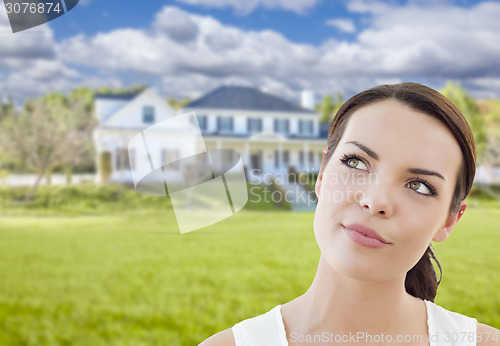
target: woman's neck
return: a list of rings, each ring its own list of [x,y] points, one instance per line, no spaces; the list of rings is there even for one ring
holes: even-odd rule
[[[398,277],[382,282],[370,283],[362,282],[347,278],[334,271],[330,265],[321,256],[317,272],[313,282],[307,292],[293,301],[288,307],[284,306],[290,316],[299,316],[289,321],[302,331],[300,333],[312,333],[333,332],[339,334],[345,334],[361,332],[374,334],[382,332],[404,330],[408,323],[414,320],[416,315],[421,315],[424,305],[422,301],[409,295],[405,290],[404,285],[405,277]]]

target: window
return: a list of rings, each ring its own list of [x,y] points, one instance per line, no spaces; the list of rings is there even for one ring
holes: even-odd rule
[[[249,133],[253,133],[262,131],[262,119],[258,118],[248,118],[247,122],[248,130]]]
[[[233,119],[232,117],[224,116],[219,116],[217,119],[217,128],[219,132],[232,132],[233,128]]]
[[[288,150],[282,151],[281,153],[281,157],[280,156],[280,152],[279,150],[275,150],[275,168],[280,168],[280,162],[282,167],[283,166],[289,164],[290,158],[290,154]],[[281,162],[280,161],[281,158]]]
[[[178,170],[179,168],[179,161],[177,161],[180,157],[178,149],[165,149],[165,148],[161,150],[161,161],[162,165],[169,164],[168,168],[171,169]]]
[[[115,165],[117,170],[130,169],[130,167],[128,151],[126,148],[117,148],[116,150],[115,161]]]
[[[310,166],[314,165],[314,153],[315,152],[311,151],[309,153],[309,164]]]
[[[299,160],[300,166],[304,166],[304,151],[300,151],[299,154]]]
[[[207,131],[208,127],[207,120],[207,116],[199,115],[201,116],[197,116],[198,122],[201,130],[203,131]]]
[[[287,134],[289,130],[289,123],[288,119],[275,119],[274,122],[274,131],[281,134]]]
[[[150,124],[155,122],[155,108],[151,106],[144,106],[143,109],[143,123]]]
[[[131,171],[136,169],[136,156],[135,149],[131,148],[129,151],[129,161]]]
[[[313,121],[311,120],[299,120],[299,133],[302,135],[312,135],[313,133]]]

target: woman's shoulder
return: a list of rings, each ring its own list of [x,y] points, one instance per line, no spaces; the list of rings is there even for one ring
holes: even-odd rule
[[[477,323],[477,345],[492,346],[500,346],[500,330],[485,324],[481,323]]]
[[[235,346],[235,342],[232,330],[233,329],[229,328],[227,329],[222,331],[210,337],[198,345],[200,346]]]

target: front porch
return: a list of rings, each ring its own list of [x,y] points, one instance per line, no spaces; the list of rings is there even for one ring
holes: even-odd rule
[[[267,179],[273,176],[285,176],[292,172],[300,173],[303,172],[318,172],[320,168],[323,150],[326,146],[325,139],[289,139],[277,134],[271,133],[262,133],[249,138],[205,138],[207,149],[233,149],[240,154],[247,173],[247,178],[250,182],[258,180]]]

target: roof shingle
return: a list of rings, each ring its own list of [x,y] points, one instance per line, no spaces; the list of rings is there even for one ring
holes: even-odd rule
[[[225,109],[251,110],[258,111],[295,112],[315,114],[315,112],[297,105],[273,95],[268,94],[252,87],[234,86],[223,86],[212,91],[198,99],[191,102],[184,107],[189,108],[202,108]]]

